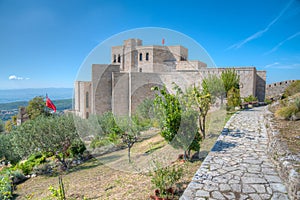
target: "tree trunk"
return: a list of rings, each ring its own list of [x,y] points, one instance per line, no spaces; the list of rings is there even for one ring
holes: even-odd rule
[[[130,164],[131,162],[130,154],[131,148],[131,147],[128,147],[128,160]]]
[[[206,135],[205,128],[206,116],[205,116],[201,119],[203,119],[202,125],[203,127],[203,131],[202,129],[203,133],[202,131],[203,135],[203,139],[205,139]]]

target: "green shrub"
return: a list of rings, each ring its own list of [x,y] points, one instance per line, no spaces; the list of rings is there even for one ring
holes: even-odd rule
[[[46,157],[40,153],[35,153],[37,154],[32,154],[26,161],[19,163],[15,166],[15,169],[20,169],[26,175],[30,174],[32,171],[34,167],[46,162]]]
[[[265,99],[264,103],[265,102],[267,104],[271,104],[272,102],[272,100],[270,99]]]
[[[8,174],[4,174],[6,175],[0,175],[0,199],[3,200],[8,200],[12,198],[13,191],[12,182],[10,178],[10,175]]]
[[[68,150],[68,152],[70,155],[70,157],[74,157],[78,155],[81,155],[86,149],[85,145],[84,144],[81,140],[77,140],[79,141],[74,141],[71,145]]]
[[[227,106],[231,107],[235,107],[240,106],[241,102],[240,94],[240,90],[233,87],[233,88],[230,89],[227,94]]]
[[[160,163],[156,162],[154,164],[155,169],[154,170],[150,175],[151,175],[151,183],[155,185],[155,188],[159,189],[159,190],[161,197],[167,197],[168,195],[168,189],[172,188],[177,181],[182,177],[183,173],[183,168],[181,167],[172,166],[162,167],[162,165]]]
[[[23,173],[19,170],[14,170],[16,171],[11,171],[11,174],[10,174],[12,182],[14,185],[18,184],[22,182],[27,179]]]
[[[104,134],[115,133],[117,133],[117,135],[120,131],[115,120],[115,117],[113,113],[111,112],[107,112],[102,115],[98,117],[98,120],[102,130]]]
[[[297,108],[294,104],[292,105],[280,108],[275,112],[275,116],[279,118],[286,119],[286,120],[291,118],[292,115],[297,113],[298,112]]]
[[[248,97],[244,97],[244,102],[254,102],[258,100],[257,97],[252,96],[254,95],[249,95]]]
[[[97,148],[104,146],[106,146],[112,144],[112,142],[111,142],[107,139],[103,138],[96,136],[98,137],[96,137],[91,141],[90,148],[94,149]]]

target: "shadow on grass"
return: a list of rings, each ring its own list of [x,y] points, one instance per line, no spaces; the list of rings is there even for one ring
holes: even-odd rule
[[[163,148],[165,145],[161,145],[156,147],[155,147],[148,150],[144,153],[145,156],[150,154],[159,149]]]
[[[102,156],[97,158],[101,164],[105,164],[116,161],[117,160],[122,157],[124,156],[122,155],[112,155],[108,156]]]

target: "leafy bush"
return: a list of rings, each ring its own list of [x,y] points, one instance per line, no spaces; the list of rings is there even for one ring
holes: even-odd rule
[[[176,182],[182,177],[183,173],[183,168],[181,167],[172,166],[162,167],[162,165],[160,163],[156,162],[154,164],[155,169],[154,170],[150,175],[151,175],[151,183],[155,185],[155,188],[159,189],[160,196],[163,197],[167,197],[168,195],[168,190],[173,187]]]
[[[14,148],[12,148],[13,144],[11,140],[11,135],[9,134],[0,134],[0,159],[4,159],[5,163],[6,162],[10,161],[11,164],[15,164],[19,162],[21,158],[16,153]]]
[[[233,88],[230,89],[227,94],[227,105],[230,107],[235,107],[240,106],[241,102],[240,94],[240,90],[233,87]]]
[[[102,130],[104,134],[116,133],[117,135],[120,131],[120,130],[117,125],[114,114],[111,112],[107,112],[100,116],[98,116],[98,120]]]
[[[267,104],[271,104],[272,102],[272,100],[270,99],[265,99],[264,103],[265,102]]]
[[[109,139],[105,138],[102,138],[98,136],[96,137],[91,141],[90,148],[94,148],[92,149],[98,148],[104,146],[106,146],[112,144],[112,143]]]
[[[52,172],[52,168],[53,168],[51,164],[52,163],[43,163],[41,164],[33,167],[33,168],[32,172],[37,175],[41,175],[50,174]]]
[[[147,98],[143,100],[142,103],[139,104],[136,109],[135,113],[140,119],[145,120],[151,120],[153,116],[154,103],[153,100]]]
[[[37,154],[32,154],[26,161],[19,163],[15,166],[15,169],[20,169],[26,175],[30,174],[32,171],[34,167],[46,162],[46,157],[44,156],[40,153],[35,153]]]
[[[244,102],[254,102],[258,100],[257,97],[252,96],[254,95],[249,95],[249,96],[244,98]]]
[[[300,92],[300,80],[298,80],[294,82],[289,85],[285,90],[283,96],[283,98],[285,98],[289,96],[291,96],[295,94]]]
[[[12,186],[12,180],[11,182],[10,175],[8,174],[4,174],[6,175],[0,175],[0,199],[3,200],[8,200],[12,198],[13,189]]]
[[[13,172],[12,170],[10,176],[13,184],[15,185],[20,183],[27,179],[23,173],[19,170],[14,170]]]
[[[82,143],[84,142],[82,142],[78,140],[79,141],[74,141],[71,145],[68,150],[69,156],[70,157],[76,157],[78,155],[84,154],[83,153],[86,149],[85,145]]]

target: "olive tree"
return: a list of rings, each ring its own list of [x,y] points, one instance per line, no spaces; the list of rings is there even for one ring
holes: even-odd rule
[[[85,149],[84,145],[80,139],[77,132],[72,115],[64,115],[62,116],[53,116],[49,117],[41,116],[37,117],[33,120],[26,121],[26,122],[12,131],[12,138],[16,152],[20,157],[25,158],[34,153],[40,152],[53,154],[58,160],[62,165],[64,169],[68,168],[68,164],[65,159],[70,156],[73,152],[71,150],[76,148],[77,153]]]

